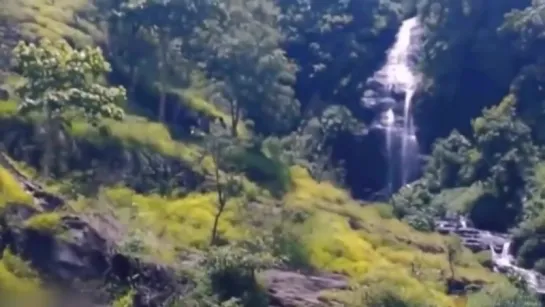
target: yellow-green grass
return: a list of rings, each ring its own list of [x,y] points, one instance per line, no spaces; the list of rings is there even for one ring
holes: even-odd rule
[[[13,100],[0,100],[0,118],[7,118],[15,116],[17,113],[17,102]]]
[[[306,171],[300,168],[295,168],[291,170],[295,187],[293,192],[287,195],[285,202],[288,206],[309,212],[311,217],[305,222],[307,228],[309,247],[315,256],[313,260],[316,265],[358,276],[366,272],[370,266],[398,264],[404,267],[409,267],[414,263],[439,274],[440,270],[447,271],[448,267],[445,252],[445,237],[437,234],[430,234],[415,231],[406,224],[394,218],[384,218],[382,212],[382,205],[374,204],[363,206],[351,199],[348,193],[335,187],[328,182],[318,183],[311,178]],[[487,282],[496,281],[501,275],[491,274],[484,268],[479,265],[472,253],[464,249],[458,268],[460,276],[473,280],[481,280]],[[346,254],[343,260],[337,259],[339,254]],[[325,237],[332,241],[327,244],[323,243]],[[381,259],[382,263],[376,259]],[[316,242],[312,243],[315,238]]]
[[[351,277],[354,282],[366,284],[381,282],[397,288],[403,296],[412,301],[419,301],[437,306],[455,306],[455,298],[445,296],[445,279],[451,275],[446,253],[446,237],[436,234],[428,234],[415,231],[405,224],[386,215],[384,205],[372,204],[363,206],[351,198],[348,193],[326,182],[319,183],[313,180],[305,170],[297,167],[291,169],[295,188],[284,198],[285,209],[304,211],[308,214],[303,223],[294,222],[286,226],[296,229],[304,249],[308,252],[310,264],[319,269],[342,273]],[[117,219],[135,233],[140,234],[142,242],[156,259],[172,262],[176,262],[176,253],[181,250],[194,248],[201,249],[208,245],[216,208],[216,195],[212,193],[195,193],[183,198],[171,199],[153,195],[139,195],[126,188],[111,188],[106,190],[100,204],[109,203]],[[243,199],[234,199],[228,205],[226,211],[220,219],[219,230],[221,237],[231,240],[250,238],[256,234],[249,223],[248,214],[244,209]],[[464,248],[455,263],[455,277],[478,283],[495,283],[506,280],[500,275],[492,273],[480,265],[475,256]],[[81,203],[77,211],[97,210],[97,204]],[[275,216],[255,213],[253,218],[260,218],[265,222]],[[272,206],[273,201],[262,203]]]
[[[195,170],[209,170],[214,166],[209,159],[200,159],[204,156],[201,146],[187,142],[179,142],[173,139],[171,134],[168,129],[164,125],[157,122],[150,121],[143,117],[132,115],[127,115],[124,121],[105,120],[102,122],[106,127],[111,136],[126,146],[140,146],[157,152],[169,157],[178,158],[184,161],[191,163]],[[99,142],[105,139],[99,135],[99,130],[87,123],[82,121],[73,121],[70,132],[75,136],[89,139],[95,142]],[[17,115],[17,102],[13,100],[6,101],[0,99],[0,118],[9,118]]]
[[[180,99],[184,106],[201,114],[207,116],[214,118],[221,118],[225,121],[227,125],[231,125],[232,118],[227,112],[223,110],[213,103],[203,97],[198,91],[190,89],[180,89],[172,88],[168,90],[172,93],[179,95]],[[246,137],[249,135],[249,131],[243,122],[239,122],[237,128],[237,132],[240,137]]]
[[[150,121],[142,117],[134,115],[127,115],[124,121],[104,120],[103,123],[107,128],[111,136],[126,146],[139,146],[147,148],[170,157],[177,158],[192,163],[192,167],[196,170],[209,170],[214,166],[209,159],[200,159],[204,157],[201,146],[187,142],[179,142],[173,139],[169,131],[164,125],[157,122]],[[100,135],[98,130],[90,125],[82,121],[72,123],[71,133],[76,136],[83,137],[98,142],[104,139]]]
[[[28,205],[32,205],[33,201],[32,196],[25,191],[17,180],[13,177],[9,171],[4,168],[0,166],[0,208],[4,208],[6,205],[15,204]]]
[[[203,154],[203,149],[195,143],[177,141],[173,139],[171,134],[166,126],[158,122],[151,121],[143,117],[135,115],[127,115],[123,121],[117,121],[106,119],[101,122],[107,128],[110,137],[115,139],[125,146],[130,147],[143,147],[159,153],[169,157],[180,159],[191,164],[193,169],[198,172],[209,171],[213,168],[213,163],[210,158]],[[74,136],[84,138],[97,143],[104,141],[105,139],[100,133],[100,131],[84,121],[77,120],[72,122],[71,128],[69,132]],[[17,115],[17,102],[13,100],[5,101],[0,99],[0,118],[9,118]]]
[[[56,234],[60,231],[61,221],[62,215],[56,212],[46,212],[37,214],[26,220],[24,224],[26,228],[34,230],[43,233],[52,234]]]
[[[37,279],[37,275],[30,267],[27,263],[11,253],[8,249],[5,249],[0,262],[0,301],[2,301],[2,306],[13,307],[49,306],[47,297],[44,292],[40,289],[39,281]]]
[[[78,17],[78,13],[82,12],[91,13],[94,9],[92,1],[86,0],[4,0],[3,7],[0,13],[0,18],[4,18],[7,22],[10,28],[20,33],[24,39],[35,40],[39,38],[44,37],[54,40],[63,38],[67,38],[79,45],[87,45],[104,38],[97,26],[93,25],[88,21]]]

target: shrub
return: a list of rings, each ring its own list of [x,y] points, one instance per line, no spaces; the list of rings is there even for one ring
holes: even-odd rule
[[[310,253],[304,242],[304,238],[294,231],[284,227],[280,229],[276,229],[273,233],[274,239],[275,254],[279,257],[284,258],[287,265],[295,269],[309,270],[313,268],[311,262]]]
[[[32,196],[25,191],[17,180],[10,174],[8,170],[0,166],[0,208],[5,206],[9,204],[23,204],[30,205],[34,202]]]
[[[416,230],[425,232],[429,232],[433,230],[434,228],[433,221],[432,217],[424,215],[425,214],[415,214],[411,215],[407,215],[402,219],[406,222]]]
[[[509,284],[502,283],[487,288],[473,295],[469,296],[468,300],[467,307],[539,307],[541,304],[536,296],[526,291],[518,289]]]
[[[356,292],[353,301],[349,303],[349,306],[358,307],[362,306],[375,307],[436,307],[428,303],[427,303],[425,299],[409,299],[403,297],[403,291],[395,287],[382,283],[370,285]]]
[[[43,213],[37,214],[28,219],[25,223],[25,227],[43,233],[54,234],[58,233],[61,229],[61,218],[62,218],[60,214],[56,212],[51,212],[47,213]]]
[[[112,307],[133,307],[133,295],[134,295],[133,291],[129,291],[124,295],[123,295],[118,298],[112,303]]]
[[[545,274],[545,258],[542,258],[535,262],[533,269],[542,274]]]
[[[12,253],[9,249],[5,249],[2,257],[2,261],[6,269],[8,270],[16,276],[20,278],[32,279],[36,279],[39,275],[31,268],[29,263],[21,259],[17,256]]]
[[[48,306],[48,299],[44,292],[43,293],[38,282],[34,277],[35,273],[25,262],[9,252],[8,250],[4,250],[3,258],[0,264],[0,301],[2,301],[2,306],[11,307],[23,307],[44,306]]]
[[[217,294],[221,301],[225,301],[231,299],[236,298],[240,299],[243,305],[250,307],[268,306],[267,299],[263,291],[256,278],[256,272],[263,269],[273,266],[278,260],[260,244],[241,245],[243,244],[213,248],[208,254],[205,265],[211,282],[212,291]]]

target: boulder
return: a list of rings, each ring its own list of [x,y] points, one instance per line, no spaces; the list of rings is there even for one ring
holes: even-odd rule
[[[270,306],[283,307],[302,307],[323,306],[324,302],[321,300],[321,296],[325,290],[344,290],[348,289],[349,285],[345,276],[335,274],[307,275],[295,272],[279,270],[269,270],[264,273],[265,281],[270,299]]]

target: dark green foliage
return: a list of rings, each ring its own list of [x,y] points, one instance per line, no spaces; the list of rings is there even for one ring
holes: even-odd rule
[[[420,140],[426,148],[434,142],[436,138],[446,136],[454,128],[468,135],[471,128],[467,118],[477,117],[483,107],[494,105],[510,91],[511,83],[522,67],[520,59],[513,49],[513,41],[497,31],[504,22],[504,15],[514,9],[530,5],[531,0],[500,0],[496,1],[488,0],[458,1],[446,0],[420,0],[418,4],[418,11],[422,18],[427,33],[423,46],[421,65],[426,77],[424,92],[416,107],[417,121],[426,123],[421,132]]]
[[[263,143],[263,150],[270,156],[287,165],[303,165],[317,181],[328,180],[341,184],[344,177],[344,169],[341,161],[334,161],[333,155],[335,140],[340,136],[344,134],[363,135],[366,133],[366,127],[359,121],[354,116],[346,107],[338,105],[332,105],[322,110],[319,116],[311,116],[304,120],[296,131],[287,136],[280,138],[273,137],[266,139]]]
[[[417,299],[412,299],[404,297],[402,293],[394,286],[378,282],[374,284],[365,285],[354,300],[349,306],[355,306],[392,307],[431,307],[430,305]]]
[[[469,297],[467,306],[470,307],[539,307],[541,304],[538,298],[534,294],[522,289],[519,289],[510,285],[494,285],[496,286],[489,287]]]
[[[17,90],[21,100],[17,110],[22,114],[38,114],[39,118],[43,118],[43,130],[41,140],[44,144],[44,152],[42,165],[42,175],[48,178],[51,165],[55,159],[55,150],[59,148],[59,135],[72,120],[82,118],[95,127],[104,117],[122,121],[125,111],[120,107],[126,101],[126,90],[122,87],[111,87],[101,84],[99,79],[111,70],[109,64],[104,58],[100,49],[88,47],[80,50],[73,49],[67,42],[63,41],[54,42],[44,39],[37,45],[30,43],[20,42],[13,51],[16,69],[26,80]]]
[[[523,267],[532,268],[541,258],[545,258],[544,240],[545,228],[545,216],[542,211],[537,217],[524,221],[514,232],[514,239],[516,252],[518,261]]]
[[[266,156],[260,151],[250,148],[250,149],[237,152],[233,157],[233,163],[245,173],[248,178],[260,184],[269,190],[271,194],[277,197],[280,197],[288,191],[291,185],[289,170],[287,166],[281,161]]]
[[[428,162],[422,179],[405,188],[392,198],[392,202],[399,215],[416,214],[427,216],[442,216],[449,212],[456,213],[467,213],[477,227],[504,231],[525,218],[524,203],[521,197],[536,174],[535,170],[540,157],[539,152],[532,139],[530,128],[515,114],[515,102],[513,97],[509,96],[498,106],[483,110],[483,116],[473,120],[473,137],[471,141],[455,131],[447,138],[437,141]]]
[[[272,266],[276,264],[278,260],[270,254],[262,241],[257,240],[256,242],[247,242],[240,246],[225,246],[212,249],[206,259],[206,267],[211,283],[212,290],[217,294],[221,301],[225,301],[234,298],[240,299],[241,303],[245,306],[250,307],[268,306],[267,299],[256,279],[256,275],[258,271]]]
[[[479,153],[471,148],[472,146],[471,142],[457,131],[455,130],[445,139],[440,139],[434,144],[430,159],[427,164],[425,171],[435,185],[445,188],[453,187],[472,181],[474,174],[474,160],[478,157]]]
[[[218,104],[223,105],[227,108],[232,120],[232,131],[236,135],[236,127],[244,116],[251,121],[256,130],[265,133],[287,132],[293,125],[299,114],[299,103],[295,98],[293,88],[297,68],[280,47],[284,38],[277,25],[280,16],[278,9],[272,0],[259,0],[235,1],[224,1],[222,8],[222,18],[211,24],[210,33],[206,41],[208,50],[205,55],[209,76],[215,80],[213,98]]]
[[[275,251],[275,255],[284,259],[285,263],[289,267],[297,270],[312,271],[313,267],[310,260],[310,253],[305,246],[302,238],[294,231],[290,229],[286,229],[282,227],[279,227],[274,231],[273,236]]]
[[[401,5],[393,1],[364,0],[334,1],[306,0],[277,0],[282,11],[282,26],[288,37],[286,44],[288,55],[294,59],[301,69],[298,75],[298,98],[302,101],[304,108],[313,108],[312,101],[316,98],[322,101],[330,101],[334,104],[343,104],[353,111],[358,109],[358,98],[363,93],[365,81],[380,64],[384,57],[383,51],[387,49],[393,39],[401,18]]]

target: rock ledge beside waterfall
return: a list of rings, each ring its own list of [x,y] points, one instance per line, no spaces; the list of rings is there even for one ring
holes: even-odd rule
[[[452,218],[439,220],[435,222],[435,227],[438,232],[442,234],[453,234],[459,236],[464,246],[475,252],[490,250],[491,254],[492,267],[494,271],[518,277],[525,281],[529,288],[540,294],[545,294],[545,276],[535,271],[522,268],[517,266],[514,258],[511,252],[511,237],[507,234],[491,232],[474,228],[470,222],[463,218]]]

